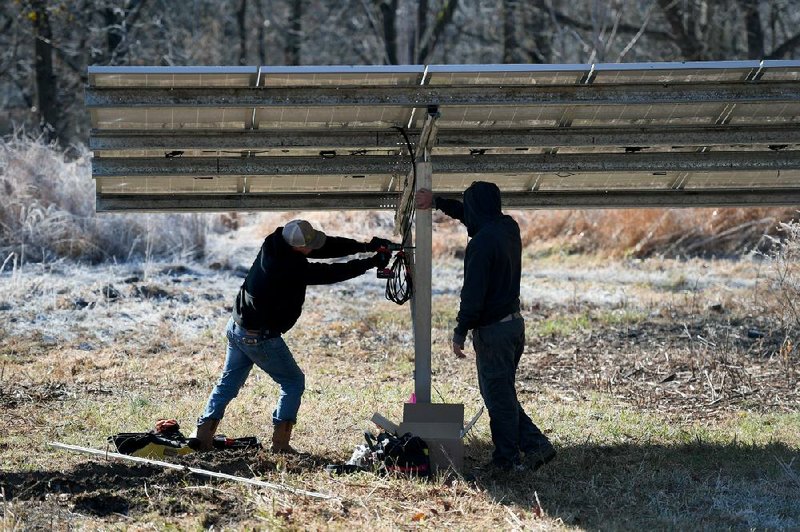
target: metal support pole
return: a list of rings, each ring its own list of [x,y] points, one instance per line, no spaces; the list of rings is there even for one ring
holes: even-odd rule
[[[413,298],[412,303],[415,351],[415,391],[417,403],[426,404],[431,404],[431,307],[432,233],[432,209],[417,210],[415,216],[415,234]],[[421,188],[432,189],[432,164],[428,161],[416,162],[416,175],[415,192]]]

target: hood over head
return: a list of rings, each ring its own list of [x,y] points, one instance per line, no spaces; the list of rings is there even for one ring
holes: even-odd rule
[[[486,224],[502,216],[500,191],[497,185],[493,183],[480,181],[475,181],[464,192],[464,220],[470,237],[473,237]]]

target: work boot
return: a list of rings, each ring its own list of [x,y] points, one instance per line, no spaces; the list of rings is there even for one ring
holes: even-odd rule
[[[532,471],[535,471],[552,460],[557,454],[555,449],[549,441],[545,439],[537,448],[531,450],[525,451],[525,455],[523,461],[524,465]]]
[[[294,423],[290,421],[283,421],[273,426],[274,430],[272,440],[272,451],[276,453],[298,454],[296,450],[292,448],[289,444]]]
[[[217,419],[206,419],[206,420],[198,424],[188,440],[189,447],[198,452],[203,452],[213,450],[213,439],[220,421]]]

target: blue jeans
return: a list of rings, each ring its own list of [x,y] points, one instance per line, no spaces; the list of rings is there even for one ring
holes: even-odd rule
[[[281,387],[277,405],[272,415],[273,425],[285,421],[295,422],[305,387],[305,375],[298,366],[286,344],[280,336],[271,337],[261,334],[250,334],[230,319],[226,331],[228,342],[226,358],[222,374],[211,393],[204,411],[198,419],[198,424],[210,419],[219,420],[223,418],[227,405],[234,399],[245,382],[254,364],[267,373]]]
[[[473,329],[473,346],[475,350],[479,388],[489,414],[492,440],[494,444],[493,461],[501,465],[519,463],[519,451],[527,453],[536,450],[548,441],[526,413],[517,398],[515,387],[516,372],[525,345],[524,322],[521,318]]]

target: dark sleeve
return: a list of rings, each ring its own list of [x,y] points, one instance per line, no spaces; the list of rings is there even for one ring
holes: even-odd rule
[[[334,258],[343,257],[359,253],[366,252],[366,244],[352,239],[343,237],[327,236],[324,244],[320,249],[314,250],[307,256],[310,258]]]
[[[456,200],[448,199],[440,197],[435,197],[434,202],[434,206],[448,216],[464,223],[464,211],[463,202]]]
[[[457,317],[457,325],[455,329],[455,336],[465,337],[468,330],[473,329],[478,326],[485,299],[488,285],[487,281],[491,275],[492,249],[486,246],[475,246],[476,241],[472,240],[473,248],[465,261],[464,282],[461,294],[460,308]]]
[[[328,263],[309,263],[305,273],[305,281],[307,285],[313,285],[332,284],[360,276],[371,268],[375,266],[374,260],[370,257],[365,259],[357,259],[342,263],[326,264]]]

